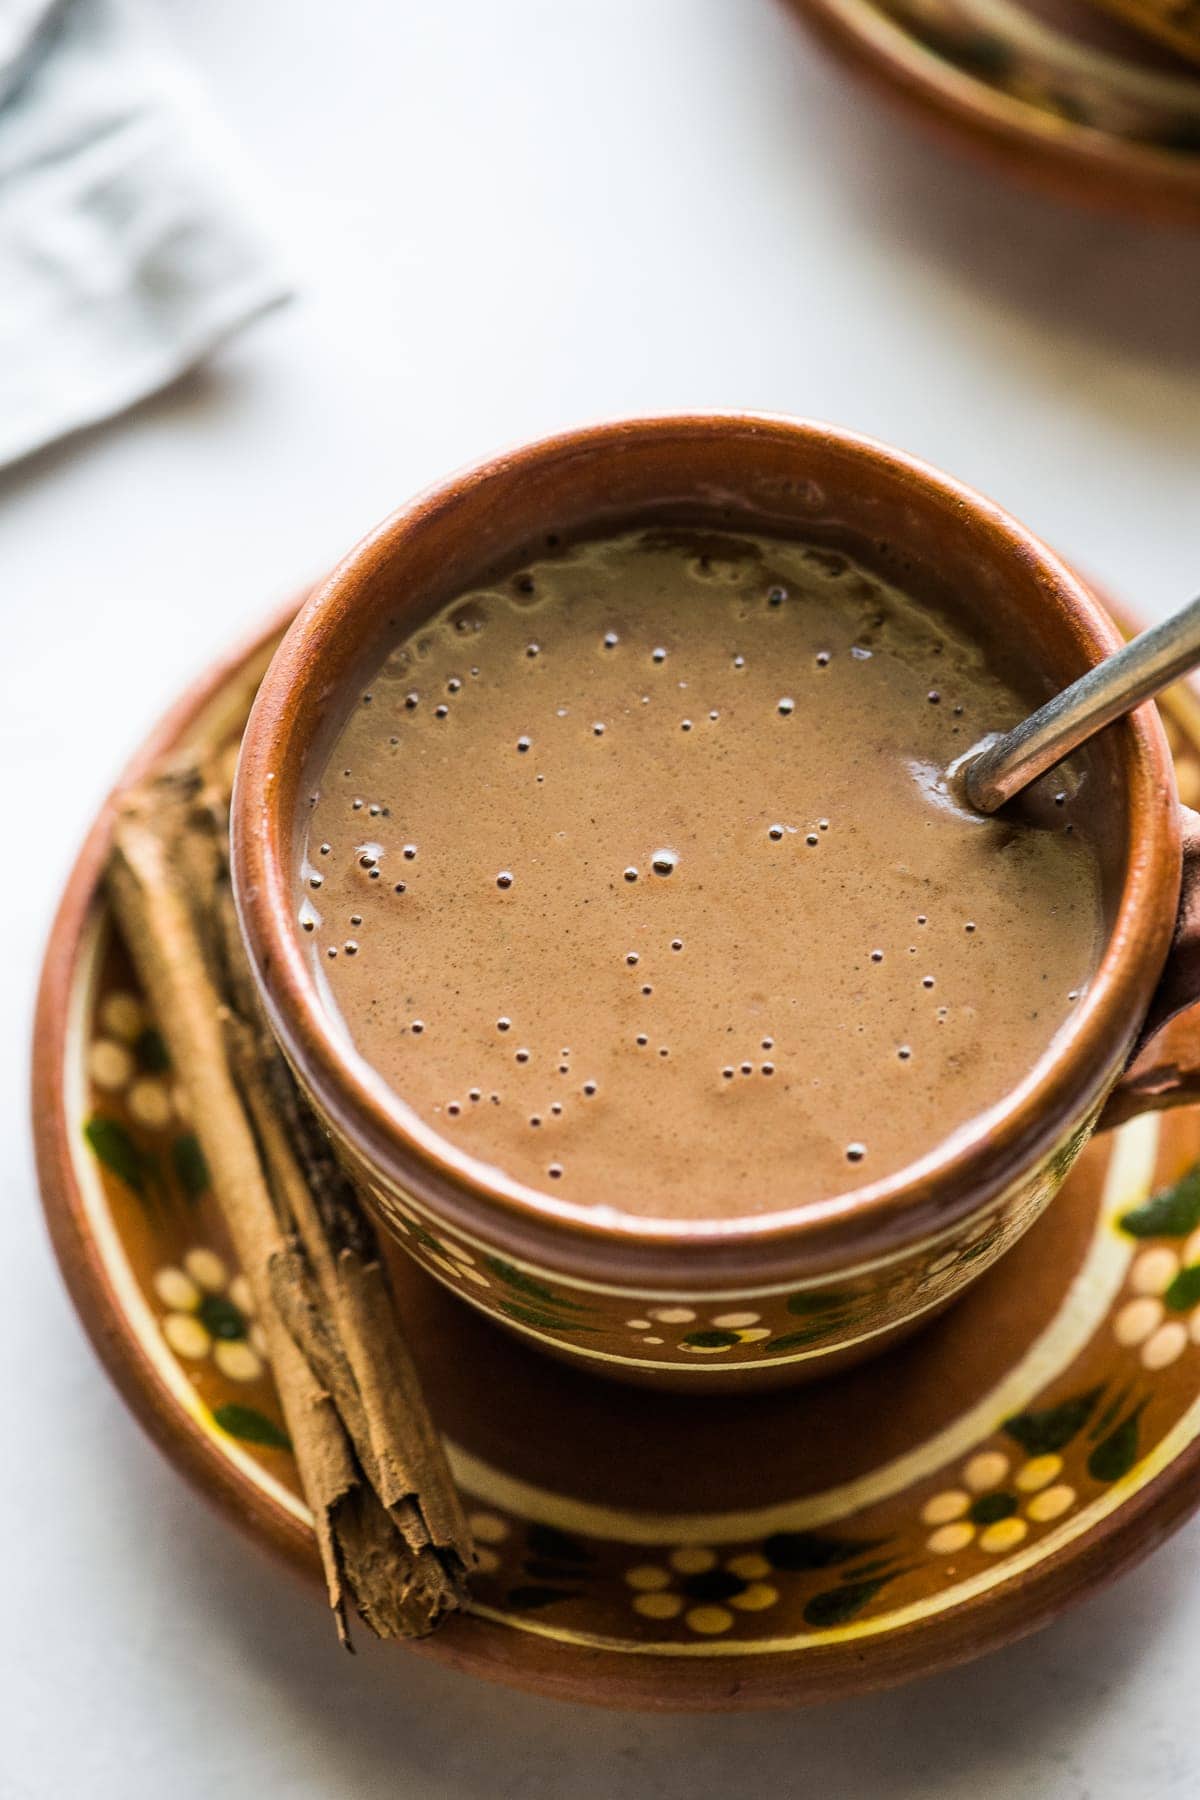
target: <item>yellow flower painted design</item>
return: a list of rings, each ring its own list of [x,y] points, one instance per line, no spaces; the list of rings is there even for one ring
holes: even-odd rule
[[[477,1266],[474,1254],[461,1245],[443,1237],[440,1247],[443,1253],[427,1252],[427,1260],[439,1267],[446,1273],[477,1286],[488,1287],[492,1284]]]
[[[510,1522],[498,1513],[486,1510],[477,1510],[469,1514],[468,1521],[475,1548],[476,1568],[480,1573],[491,1574],[500,1568],[501,1561],[500,1548],[510,1536],[512,1528]]]
[[[1153,1372],[1166,1367],[1181,1355],[1189,1343],[1200,1344],[1200,1231],[1193,1231],[1179,1251],[1164,1243],[1143,1249],[1133,1260],[1128,1279],[1129,1298],[1118,1308],[1113,1320],[1113,1333],[1119,1345],[1136,1350],[1142,1366]]]
[[[648,1309],[646,1316],[626,1319],[626,1328],[638,1334],[645,1345],[656,1346],[666,1343],[668,1334],[674,1338],[674,1329],[682,1325],[693,1326],[673,1346],[679,1350],[694,1355],[722,1354],[743,1344],[759,1342],[771,1336],[770,1328],[762,1324],[760,1313],[750,1310],[727,1310],[703,1320],[695,1309],[684,1305],[672,1305]]]
[[[436,1236],[416,1214],[391,1198],[387,1203],[390,1214],[398,1216],[421,1261],[438,1269],[451,1278],[485,1288],[492,1286],[488,1276],[478,1267],[476,1255],[440,1229]]]
[[[91,1080],[102,1092],[123,1098],[133,1122],[149,1131],[159,1131],[185,1118],[185,1104],[179,1091],[166,1079],[167,1059],[159,1034],[150,1023],[142,1002],[132,993],[116,991],[106,995],[97,1012],[101,1031],[89,1045],[87,1065]]]
[[[722,1634],[734,1627],[737,1613],[754,1614],[776,1605],[780,1592],[768,1578],[773,1574],[771,1563],[757,1551],[740,1552],[722,1561],[712,1549],[699,1545],[681,1545],[670,1551],[663,1563],[645,1561],[628,1567],[623,1573],[633,1609],[641,1618],[659,1621],[680,1620],[696,1636],[709,1637]]]
[[[1014,1468],[1011,1457],[1001,1450],[985,1450],[972,1455],[959,1471],[959,1483],[935,1493],[925,1503],[920,1512],[921,1523],[930,1528],[925,1547],[936,1556],[952,1556],[972,1545],[994,1556],[1012,1550],[1027,1537],[1031,1524],[1045,1524],[1064,1516],[1076,1502],[1076,1488],[1061,1479],[1064,1459],[1055,1452],[1030,1456]]]
[[[261,1326],[254,1321],[253,1296],[243,1275],[230,1276],[224,1260],[209,1248],[197,1247],[186,1252],[179,1265],[167,1265],[157,1269],[151,1285],[167,1310],[161,1321],[162,1336],[178,1357],[195,1363],[210,1358],[225,1377],[238,1382],[256,1381],[266,1370],[266,1342]]]

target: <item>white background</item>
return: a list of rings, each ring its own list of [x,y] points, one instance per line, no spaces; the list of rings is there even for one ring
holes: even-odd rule
[[[776,0],[203,0],[163,0],[164,21],[261,171],[264,205],[300,293],[202,373],[120,423],[38,456],[0,482],[0,734],[4,811],[2,1074],[4,1283],[0,1314],[4,1442],[16,1451],[0,1478],[0,1787],[3,1800],[243,1800],[243,1795],[378,1800],[823,1796],[1162,1800],[1199,1792],[1200,1529],[1193,1525],[1130,1577],[1031,1643],[901,1692],[794,1716],[652,1719],[571,1709],[480,1686],[395,1649],[341,1657],[315,1600],[217,1520],[144,1441],[97,1367],[59,1285],[39,1218],[25,1122],[28,1023],[39,952],[72,853],[109,779],[164,703],[210,656],[422,483],[500,444],[601,414],[674,407],[753,406],[822,416],[889,438],[986,490],[1152,616],[1200,586],[1200,243],[1059,209],[943,159],[827,70]]]

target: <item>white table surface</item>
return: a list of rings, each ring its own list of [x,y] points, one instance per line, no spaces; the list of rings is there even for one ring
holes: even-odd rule
[[[1194,1693],[1200,1669],[1200,1525],[1035,1641],[905,1690],[808,1714],[677,1719],[601,1714],[487,1688],[391,1648],[341,1656],[319,1604],[209,1512],[142,1437],[98,1368],[64,1295],[40,1224],[26,1123],[28,1023],[42,938],[76,844],[111,775],[168,698],[214,653],[422,483],[496,445],[601,414],[714,404],[762,406],[846,422],[921,454],[988,491],[1152,616],[1200,585],[1200,243],[1070,212],[946,161],[827,70],[776,0],[254,0],[163,0],[164,21],[252,155],[300,297],[168,395],[0,478],[0,724],[6,855],[22,872],[3,897],[3,1432],[19,1453],[0,1476],[0,1796],[188,1800],[336,1796],[341,1800],[594,1800],[786,1795],[1158,1800],[1200,1792]]]

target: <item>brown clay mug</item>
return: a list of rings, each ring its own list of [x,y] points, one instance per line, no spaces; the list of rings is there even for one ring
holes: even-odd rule
[[[263,1000],[297,1075],[381,1222],[435,1278],[532,1343],[606,1373],[663,1385],[768,1384],[826,1370],[875,1351],[955,1295],[1005,1251],[1048,1204],[1095,1125],[1192,1094],[1198,1085],[1200,1034],[1164,1025],[1200,992],[1200,910],[1193,878],[1196,817],[1179,808],[1168,747],[1154,707],[1144,707],[1095,738],[1083,754],[1105,872],[1109,938],[1096,976],[1070,1020],[1013,1094],[904,1172],[835,1198],[749,1218],[689,1221],[595,1213],[476,1167],[407,1111],[351,1045],[323,1005],[299,942],[293,884],[311,791],[362,682],[397,639],[498,565],[519,566],[552,534],[586,534],[648,522],[698,522],[845,545],[910,591],[967,595],[1056,688],[1117,648],[1120,635],[1092,594],[1043,544],[989,501],[909,457],[847,432],[773,416],[734,414],[622,420],[539,441],[458,474],[402,508],[352,551],[298,615],[267,672],[244,739],[234,799],[234,878],[243,931]]]

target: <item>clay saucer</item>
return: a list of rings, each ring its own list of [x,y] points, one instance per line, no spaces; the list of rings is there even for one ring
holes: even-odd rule
[[[893,1683],[975,1656],[1036,1628],[1152,1549],[1200,1500],[1200,1108],[1139,1119],[1091,1145],[1047,1215],[956,1307],[884,1359],[797,1391],[728,1399],[652,1395],[551,1363],[494,1329],[398,1252],[393,1269],[403,1315],[481,1545],[472,1611],[417,1648],[468,1672],[559,1696],[618,1706],[712,1709],[810,1703]],[[34,1082],[38,1162],[47,1219],[68,1286],[102,1361],[152,1438],[235,1523],[317,1581],[316,1551],[245,1283],[234,1267],[157,1030],[138,992],[98,887],[111,823],[105,811],[85,844],[54,925],[38,1005]],[[153,734],[133,766],[223,719],[231,736],[275,633],[208,673]],[[1200,789],[1200,701],[1182,689],[1166,702],[1186,797]],[[525,1279],[503,1262],[469,1268],[470,1281],[502,1285]],[[687,1330],[691,1318],[666,1308],[646,1331]]]
[[[787,0],[837,58],[952,147],[977,155],[1003,171],[1071,201],[1118,210],[1148,219],[1200,225],[1200,71],[1084,0]],[[1101,0],[1126,10],[1125,0]]]

